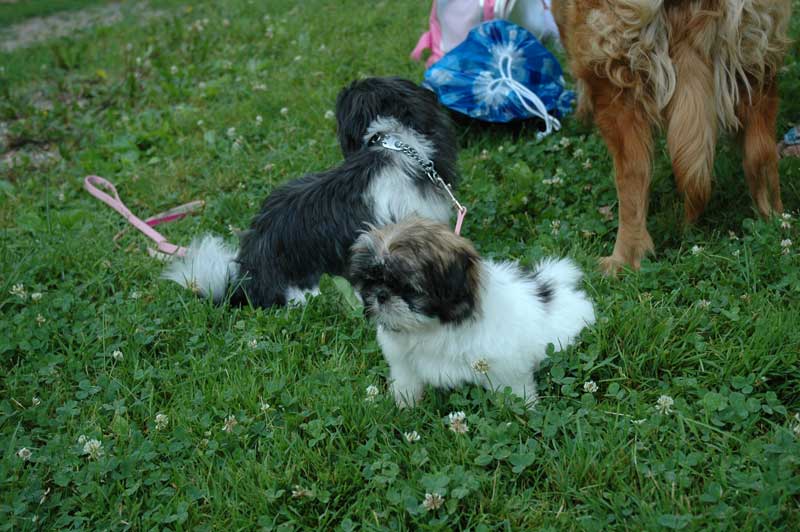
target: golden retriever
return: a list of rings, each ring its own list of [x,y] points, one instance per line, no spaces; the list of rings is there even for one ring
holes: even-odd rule
[[[710,195],[716,141],[721,130],[737,132],[742,144],[744,173],[758,211],[764,216],[782,212],[775,137],[775,126],[778,103],[776,77],[788,44],[787,29],[791,8],[791,0],[553,0],[552,7],[579,91],[579,112],[592,114],[614,160],[619,222],[613,254],[600,260],[603,271],[613,275],[623,264],[638,269],[643,256],[654,249],[646,224],[653,145],[653,129],[666,129],[667,144],[677,185],[684,198],[686,219],[693,222],[702,214]]]

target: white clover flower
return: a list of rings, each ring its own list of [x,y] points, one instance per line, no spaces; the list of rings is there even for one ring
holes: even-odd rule
[[[234,415],[229,415],[224,422],[223,431],[230,433],[234,430],[234,428],[238,423]]]
[[[694,255],[697,255],[701,253],[704,249],[703,247],[698,245],[694,245],[691,249],[691,253]]]
[[[598,391],[599,387],[598,386],[593,380],[589,380],[584,383],[583,388],[585,392],[592,393],[592,394]]]
[[[473,370],[479,373],[483,374],[487,374],[490,370],[490,366],[487,360],[483,359],[479,359],[472,362],[471,366]]]
[[[444,503],[444,499],[439,493],[433,492],[435,493],[426,493],[424,499],[422,503],[423,508],[427,511],[438,510]]]
[[[235,127],[231,127],[229,128],[228,128],[226,133],[229,138],[233,138],[235,136],[236,132],[236,131]]]
[[[84,445],[88,440],[87,436],[86,436],[82,434],[82,435],[79,436],[77,441],[79,445]]]
[[[196,124],[198,127],[202,127],[204,125],[204,121],[201,119],[197,121]]]
[[[124,357],[123,353],[119,350],[116,350],[112,352],[112,359],[117,362],[121,362],[122,361]]]
[[[28,461],[31,459],[32,453],[28,448],[24,447],[20,449],[19,449],[17,453],[17,455],[20,459],[24,461]]]
[[[137,300],[141,298],[141,292],[140,292],[136,290],[132,290],[129,296],[131,300]]]
[[[609,221],[613,220],[614,214],[611,206],[602,206],[597,209],[599,214],[603,217],[604,220]]]
[[[302,60],[302,56],[300,55],[298,55],[294,57],[294,61],[297,62],[298,62]]]
[[[780,245],[782,249],[782,254],[789,254],[791,246],[792,246],[792,241],[789,239],[785,239],[780,242]]]
[[[582,167],[587,170],[592,168],[592,164],[591,160],[587,158],[582,164]]]
[[[273,169],[275,165],[272,163],[268,163],[263,167],[263,171],[265,172],[269,172]]]
[[[41,292],[34,292],[30,294],[31,301],[36,302],[38,302],[42,297],[43,296]]]
[[[730,240],[739,240],[739,238],[733,231],[730,230],[729,229],[728,234]]]
[[[172,65],[170,68],[170,72],[172,75],[176,75],[178,72],[178,68],[176,65]]]
[[[455,433],[460,434],[464,434],[468,432],[469,428],[466,419],[466,414],[462,411],[450,413],[448,416],[449,430]]]
[[[571,141],[570,138],[566,137],[561,138],[561,139],[559,143],[562,148],[567,148],[571,145]]]
[[[102,447],[102,442],[96,439],[90,439],[86,441],[83,447],[83,453],[93,460],[97,460],[104,455],[104,451]]]
[[[786,212],[787,213],[783,213],[781,216],[782,219],[788,221],[792,219],[792,215],[790,213]]]
[[[370,385],[366,387],[366,397],[365,401],[370,402],[374,402],[378,396],[380,392],[378,388],[374,385]]]
[[[709,300],[704,299],[700,299],[696,303],[698,307],[702,309],[706,309],[710,307],[711,303]]]
[[[674,400],[669,396],[665,395],[661,395],[656,402],[656,411],[664,415],[672,414],[672,407],[674,404]]]
[[[256,349],[258,346],[258,341],[257,339],[253,339],[248,342],[248,344],[249,348],[254,349]]]
[[[14,296],[18,297],[25,302],[28,296],[23,284],[19,283],[12,286],[12,288],[9,293]]]
[[[265,401],[261,401],[260,404],[260,410],[262,413],[266,413],[270,411],[271,409],[271,405]]]
[[[286,107],[284,107],[280,109],[280,114],[284,116],[288,115],[289,109]]]
[[[223,19],[222,22],[223,27],[229,27],[230,25],[230,21],[226,18],[227,19]]]
[[[34,396],[31,401],[32,407],[36,407],[40,405],[41,404],[41,400],[38,396]]]
[[[36,316],[35,320],[39,326],[43,325],[47,320],[40,313]]]
[[[206,83],[201,81],[201,82],[198,83],[198,89],[203,90],[205,89],[207,85]]]
[[[302,487],[298,485],[293,486],[292,495],[291,493],[292,498],[308,498],[313,497],[313,492],[306,488]]]
[[[155,428],[160,431],[166,429],[169,423],[169,419],[167,415],[162,413],[157,413],[155,417]]]
[[[263,121],[263,117],[261,115],[257,115],[255,118],[255,120],[256,124],[260,126],[261,125]]]
[[[334,118],[335,115],[333,111],[329,109],[325,112],[324,117],[326,120],[330,120]]]
[[[791,223],[788,221],[785,220],[781,222],[781,228],[785,230],[791,229]]]
[[[412,431],[410,432],[404,432],[404,436],[405,440],[409,443],[414,443],[420,440],[421,438],[417,431]]]
[[[582,148],[576,148],[573,153],[573,157],[577,159],[583,157],[584,153]]]

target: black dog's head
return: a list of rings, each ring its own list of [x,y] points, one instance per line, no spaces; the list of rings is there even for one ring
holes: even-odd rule
[[[370,126],[378,117],[391,118],[422,135],[433,145],[435,152],[433,159],[437,171],[449,184],[454,185],[457,177],[456,170],[457,144],[452,122],[446,110],[440,105],[436,96],[433,92],[405,79],[393,77],[376,77],[355,81],[341,91],[337,97],[336,110],[339,142],[345,157],[360,150],[364,145],[364,138]]]

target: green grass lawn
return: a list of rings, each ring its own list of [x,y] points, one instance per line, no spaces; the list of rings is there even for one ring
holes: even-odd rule
[[[686,227],[663,144],[658,144],[649,225],[658,252],[640,270],[605,280],[596,269],[596,258],[611,252],[617,223],[603,213],[617,206],[610,159],[595,129],[567,118],[563,132],[537,142],[531,129],[460,124],[461,199],[470,206],[464,232],[485,256],[531,263],[546,255],[569,255],[584,265],[599,319],[575,347],[553,355],[537,376],[542,399],[532,412],[511,396],[467,386],[449,393],[430,391],[419,408],[399,412],[386,393],[387,369],[370,326],[330,278],[308,306],[265,311],[214,306],[158,278],[162,266],[147,255],[145,238],[129,229],[115,242],[124,220],[81,189],[84,175],[95,172],[114,181],[126,203],[143,217],[196,198],[207,201],[202,214],[162,227],[172,241],[185,244],[202,231],[225,234],[244,227],[274,186],[302,173],[331,167],[341,159],[329,111],[341,86],[367,75],[401,75],[420,81],[424,68],[407,57],[426,23],[430,2],[347,1],[154,2],[155,18],[130,17],[121,23],[0,56],[0,151],[17,154],[13,167],[0,161],[0,530],[67,529],[137,530],[462,529],[489,530],[799,530],[800,519],[800,161],[780,162],[787,219],[759,220],[749,198],[734,141],[720,143],[713,200],[700,224]],[[800,48],[795,43],[782,73],[779,134],[800,117]],[[466,412],[469,433],[449,431],[445,418],[453,411]],[[33,1],[1,7],[3,20],[18,20]],[[426,492],[444,497],[439,509],[423,507]],[[675,401],[669,409],[656,409],[661,395]],[[792,34],[800,38],[800,19],[794,18]],[[410,444],[403,434],[413,431],[421,438]]]

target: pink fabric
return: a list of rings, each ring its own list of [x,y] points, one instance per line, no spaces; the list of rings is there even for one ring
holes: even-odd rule
[[[411,54],[412,59],[420,60],[424,50],[430,49],[431,53],[426,62],[426,68],[430,66],[437,61],[445,54],[464,40],[472,28],[481,23],[494,18],[494,0],[484,0],[482,12],[470,7],[468,4],[477,4],[477,0],[451,0],[445,13],[437,13],[437,1],[433,0],[429,21],[429,30],[422,34]],[[447,34],[445,39],[442,24],[446,25]]]
[[[429,66],[442,57],[443,53],[441,49],[441,42],[442,38],[439,23],[436,12],[436,2],[434,0],[429,18],[429,31],[423,33],[411,54],[411,57],[416,60],[421,60],[422,52],[426,49],[431,49],[431,54],[426,62],[426,66]]]
[[[133,214],[122,201],[114,185],[100,176],[90,175],[85,178],[84,187],[90,194],[108,205],[123,216],[129,223],[156,243],[158,251],[170,255],[184,256],[186,252],[186,248],[169,243],[165,237],[151,227],[156,225],[184,217],[185,215],[203,204],[202,202],[192,202],[175,208],[144,221]],[[99,189],[98,186],[110,191],[114,197]]]

